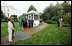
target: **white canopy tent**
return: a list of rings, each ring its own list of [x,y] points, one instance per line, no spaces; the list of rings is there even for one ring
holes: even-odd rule
[[[39,21],[39,13],[33,10],[29,12],[28,12],[26,16],[27,20],[33,20],[34,22],[33,23],[33,27],[34,27],[38,26],[40,22]]]
[[[33,10],[27,13],[28,14],[32,14],[33,13],[38,15],[39,13]]]

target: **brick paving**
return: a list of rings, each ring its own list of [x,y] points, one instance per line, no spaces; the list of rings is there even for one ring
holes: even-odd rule
[[[48,26],[48,24],[43,22],[43,25],[41,26],[35,27],[37,28],[34,27],[22,29],[23,31],[24,29],[24,33],[25,32],[30,35],[31,35],[43,29]],[[9,45],[10,43],[8,41],[8,36],[7,36],[3,38],[1,38],[1,45]],[[19,38],[15,36],[13,40],[15,42],[19,40]]]
[[[8,36],[7,36],[3,38],[1,38],[1,45],[9,45],[10,43],[8,40]],[[13,39],[14,42],[18,41],[19,39],[15,36]]]
[[[30,35],[31,35],[39,31],[48,26],[48,24],[47,23],[43,23],[43,25],[36,28],[32,27],[30,28],[24,29],[24,33],[25,32]]]

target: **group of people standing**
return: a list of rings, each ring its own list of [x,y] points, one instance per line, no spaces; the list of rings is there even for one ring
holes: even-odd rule
[[[14,26],[15,28],[14,23],[14,18],[12,17],[13,18],[9,18],[8,21],[8,28],[9,38],[9,42],[13,42],[14,32]]]
[[[27,19],[25,18],[26,19],[23,18],[21,19],[19,19],[19,27],[23,27],[26,28],[27,26]]]
[[[33,20],[28,20],[27,22],[27,18],[23,18],[19,19],[19,27],[27,28],[27,27],[31,28],[29,27],[33,27]]]
[[[15,28],[14,22],[14,18],[12,17],[13,18],[8,18],[8,28],[9,38],[9,42],[13,42],[14,34],[14,26]],[[29,19],[27,24],[27,19],[25,18],[21,18],[23,19],[19,19],[19,26],[25,28],[30,27],[28,28],[33,27],[33,20],[31,20]],[[28,25],[29,24],[29,26],[26,26]]]
[[[61,18],[59,19],[58,20],[58,27],[62,27],[63,21],[63,19]]]

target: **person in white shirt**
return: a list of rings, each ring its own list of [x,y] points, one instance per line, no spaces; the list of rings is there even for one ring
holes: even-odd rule
[[[8,28],[9,38],[9,42],[13,42],[12,37],[12,29],[14,29],[13,26],[14,25],[10,22],[12,21],[9,17],[8,22]]]

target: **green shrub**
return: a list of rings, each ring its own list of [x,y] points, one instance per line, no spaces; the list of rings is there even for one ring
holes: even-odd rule
[[[69,24],[62,24],[63,27],[71,27],[71,25]]]
[[[59,17],[52,17],[51,20],[54,21],[58,21]]]
[[[50,24],[56,24],[58,22],[55,21],[47,20],[47,23]]]
[[[69,13],[70,14],[66,14],[63,16],[64,22],[64,24],[71,24],[71,14]]]
[[[8,20],[8,18],[6,17],[3,19],[1,19],[1,22],[7,22]]]

